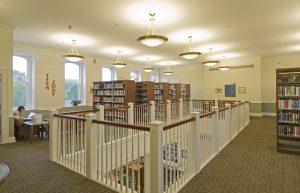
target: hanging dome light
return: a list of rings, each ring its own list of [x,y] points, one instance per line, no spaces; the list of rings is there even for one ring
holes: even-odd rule
[[[170,65],[169,67],[169,63],[166,67],[164,72],[162,72],[166,75],[171,75],[175,72],[173,70],[172,72]]]
[[[121,51],[118,51],[118,55],[115,63],[113,63],[113,66],[117,68],[122,68],[126,66],[127,64],[123,62],[122,58]]]
[[[188,38],[188,43],[184,52],[179,55],[180,56],[186,59],[188,59],[188,60],[197,58],[197,57],[202,54],[199,52],[192,51],[192,36],[188,36],[189,40]]]
[[[149,58],[147,58],[147,62],[144,68],[142,69],[146,72],[151,72],[155,70],[151,67],[150,61],[149,63]]]
[[[202,63],[205,65],[209,67],[211,67],[219,63],[221,61],[213,60],[212,57],[212,48],[209,48],[209,53],[208,60]]]
[[[225,62],[223,62],[223,65],[217,68],[221,71],[226,71],[232,68],[230,68],[230,67],[225,64]],[[225,59],[225,56],[222,57]]]
[[[83,58],[84,60],[84,56],[80,55],[79,55],[76,44],[76,39],[75,41],[73,38],[71,47],[68,53],[62,56],[67,60],[73,62],[77,62],[82,60]]]
[[[155,25],[154,20],[155,22],[154,15],[155,17],[155,13],[150,13],[150,23],[147,35],[142,36],[137,39],[137,41],[147,46],[151,47],[155,47],[160,45],[168,41],[168,38],[164,36],[160,35],[157,34],[159,33],[156,33]]]

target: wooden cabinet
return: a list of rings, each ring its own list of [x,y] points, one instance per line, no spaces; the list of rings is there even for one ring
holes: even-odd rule
[[[114,81],[98,81],[93,83],[93,107],[96,108],[96,106],[100,104],[105,106],[107,107],[124,106],[131,102],[135,104],[135,82],[132,80],[118,80]]]
[[[169,99],[169,83],[161,82],[157,83],[154,83],[154,100],[158,102],[167,102],[165,101]]]
[[[136,82],[136,100],[135,98],[136,104],[142,104],[149,103],[154,100],[154,82],[148,81],[143,81],[141,82]]]
[[[277,151],[280,152],[287,153],[296,154],[300,155],[300,68],[292,68],[288,69],[277,69],[276,74],[276,84],[277,92],[276,96],[277,102],[277,137]]]

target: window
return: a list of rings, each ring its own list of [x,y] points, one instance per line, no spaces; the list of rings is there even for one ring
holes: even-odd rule
[[[114,69],[109,67],[103,67],[102,70],[102,81],[110,81],[114,80]]]
[[[150,80],[151,78],[151,81],[155,82],[159,82],[158,81],[157,73],[156,72],[152,72],[151,75]]]
[[[132,70],[130,73],[131,80],[140,81],[140,72],[135,70]]]
[[[22,105],[26,107],[24,108],[30,109],[34,108],[33,107],[33,76],[32,78],[33,64],[32,57],[27,55],[19,55],[15,54],[13,57],[13,107],[15,110],[18,106]]]
[[[66,106],[70,106],[72,104],[72,100],[79,100],[82,102],[80,103],[85,103],[84,98],[84,80],[83,73],[84,69],[84,65],[81,63],[70,62],[66,62],[65,65],[65,104]]]

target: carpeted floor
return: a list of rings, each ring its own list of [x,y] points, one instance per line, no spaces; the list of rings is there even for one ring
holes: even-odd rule
[[[280,193],[300,193],[300,156],[296,156],[276,153],[275,118],[263,117],[265,118],[252,118],[249,126],[242,132],[196,176],[179,192],[182,193]],[[0,163],[6,163],[10,168],[10,174],[4,183],[0,185],[0,193],[104,193],[112,193],[115,192],[95,182],[89,180],[84,177],[48,160],[48,140],[36,140],[32,145],[27,142],[19,142],[12,144],[0,145]]]
[[[276,134],[275,130],[276,124],[274,117],[268,117],[260,118],[256,117],[251,119],[251,122],[248,127],[244,130],[229,144],[224,148],[222,152],[218,155],[179,192],[181,193],[300,193],[300,156],[277,153],[276,150]]]

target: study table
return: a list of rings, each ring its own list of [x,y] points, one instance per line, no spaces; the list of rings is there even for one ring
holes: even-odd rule
[[[34,127],[38,127],[43,126],[47,128],[49,128],[49,121],[43,121],[39,123],[29,122],[24,122],[25,137],[26,139],[26,134],[29,129],[29,135],[30,143],[32,143],[33,135],[33,131]]]

